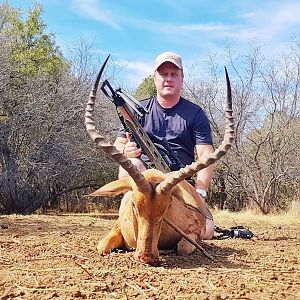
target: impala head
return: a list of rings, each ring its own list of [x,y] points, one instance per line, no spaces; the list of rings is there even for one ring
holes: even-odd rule
[[[163,218],[172,200],[172,191],[177,188],[175,186],[167,192],[162,193],[156,192],[156,186],[164,180],[167,175],[155,169],[147,170],[142,173],[150,188],[148,191],[141,191],[132,178],[128,177],[117,180],[107,184],[88,196],[114,196],[125,192],[124,198],[126,203],[129,201],[129,208],[131,211],[132,216],[130,218],[134,224],[136,240],[130,246],[136,249],[135,251],[134,258],[139,261],[155,266],[159,266],[160,262],[158,248],[158,244]]]

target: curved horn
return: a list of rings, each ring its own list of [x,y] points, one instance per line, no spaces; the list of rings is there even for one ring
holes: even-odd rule
[[[171,188],[184,179],[193,175],[202,169],[203,169],[214,163],[226,154],[232,143],[234,139],[234,125],[232,107],[232,100],[231,87],[229,77],[225,66],[226,81],[227,85],[227,98],[226,121],[224,138],[220,146],[213,152],[201,157],[195,162],[175,172],[173,172],[171,177],[168,177],[158,185],[157,184],[156,191],[158,193],[167,193]]]
[[[133,165],[131,161],[120,152],[112,145],[104,140],[104,137],[99,134],[95,127],[95,123],[93,114],[95,105],[96,95],[100,80],[106,64],[110,56],[110,54],[106,59],[99,72],[97,76],[96,80],[90,93],[88,102],[86,106],[85,113],[85,127],[91,138],[106,154],[114,160],[126,170],[131,178],[132,178],[141,192],[151,191],[150,184],[146,180],[142,173]]]

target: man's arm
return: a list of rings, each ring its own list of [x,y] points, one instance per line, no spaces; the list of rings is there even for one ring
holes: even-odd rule
[[[213,165],[210,165],[210,166],[204,169],[200,170],[197,174],[197,180],[195,184],[195,188],[205,189],[203,190],[207,191],[208,188],[213,175]],[[198,157],[199,157],[206,154],[206,153],[210,153],[214,152],[213,146],[211,145],[196,145],[196,152]]]

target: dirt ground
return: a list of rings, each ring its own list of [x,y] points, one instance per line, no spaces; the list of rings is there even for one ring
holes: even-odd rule
[[[198,251],[186,257],[179,257],[172,251],[162,251],[163,265],[156,268],[140,264],[132,260],[132,253],[116,252],[104,257],[97,255],[96,246],[99,237],[110,229],[114,221],[106,216],[93,215],[55,216],[43,215],[21,216],[0,216],[0,299],[158,299],[300,299],[300,224],[299,217],[281,216],[256,216],[250,213],[236,214],[224,212],[215,212],[215,220],[219,226],[228,227],[236,225],[248,226],[256,234],[252,240],[232,239],[204,241],[201,245],[218,260],[214,263]]]

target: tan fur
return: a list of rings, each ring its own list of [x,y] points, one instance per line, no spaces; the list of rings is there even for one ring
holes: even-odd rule
[[[182,181],[165,194],[160,194],[154,193],[156,185],[165,179],[169,175],[153,169],[144,171],[143,174],[152,187],[152,192],[142,193],[138,190],[133,180],[129,177],[114,181],[108,184],[91,194],[91,196],[101,196],[116,195],[121,193],[125,193],[120,206],[119,213],[119,217],[115,225],[108,235],[100,240],[97,248],[101,254],[107,254],[116,248],[135,249],[134,257],[138,260],[153,265],[159,265],[160,262],[158,249],[170,249],[174,247],[179,243],[178,250],[178,254],[183,255],[187,255],[196,249],[178,233],[163,221],[164,216],[196,241],[200,241],[200,235],[205,231],[205,220],[206,208],[194,188],[187,181]],[[195,211],[187,207],[187,203],[197,208],[204,214]]]

